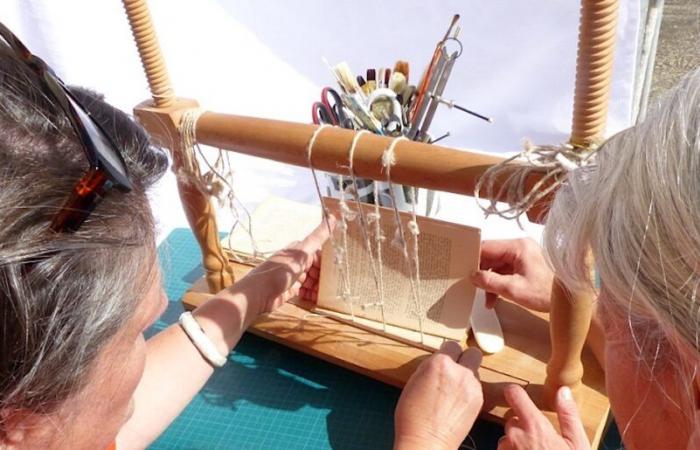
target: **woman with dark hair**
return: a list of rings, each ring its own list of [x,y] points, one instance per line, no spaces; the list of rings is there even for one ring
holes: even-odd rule
[[[294,294],[313,300],[317,282],[319,250],[329,234],[323,225],[304,240],[283,250],[193,312],[146,342],[142,334],[165,308],[166,300],[161,283],[154,242],[154,223],[146,192],[167,168],[167,155],[150,144],[147,134],[128,116],[110,106],[92,92],[64,86],[42,60],[31,54],[13,34],[0,24],[0,245],[0,448],[39,448],[102,449],[116,445],[121,449],[146,447],[176,418],[237,343],[245,330],[260,314],[269,313]],[[479,359],[472,354],[468,369],[452,359],[438,367],[449,370],[453,384],[469,385],[470,401],[450,393],[465,419],[457,427],[466,433],[481,407],[480,387],[474,373]],[[420,444],[431,424],[410,412],[397,418],[398,445]],[[414,395],[414,404],[441,399],[427,391]],[[461,349],[450,348],[450,352],[461,356]]]
[[[145,447],[173,419],[211,375],[213,368],[177,325],[144,342],[142,333],[166,307],[154,246],[154,221],[145,192],[168,168],[165,152],[151,145],[145,132],[131,119],[89,91],[63,87],[41,60],[29,54],[4,26],[0,46],[0,346],[0,448],[106,448],[120,432],[126,447]],[[302,242],[279,253],[194,313],[195,320],[208,336],[216,351],[226,355],[252,320],[298,292],[308,296],[315,290],[318,252],[327,234],[321,227]]]

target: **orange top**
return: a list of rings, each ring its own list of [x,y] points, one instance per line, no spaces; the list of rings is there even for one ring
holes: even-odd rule
[[[105,450],[116,450],[116,442],[114,442],[108,446]]]

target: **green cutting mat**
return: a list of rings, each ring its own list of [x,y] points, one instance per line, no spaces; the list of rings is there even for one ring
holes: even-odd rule
[[[252,335],[246,334],[229,357],[229,362],[222,368],[218,369],[200,393],[157,441],[149,448],[154,449],[363,449],[391,449],[393,437],[393,411],[400,393],[397,389]],[[201,257],[196,242],[188,229],[176,229],[159,248],[159,256],[164,273],[165,285],[170,302],[166,312],[146,335],[151,335],[175,322],[183,309],[179,300],[189,285],[204,273],[199,263]],[[502,427],[479,420],[472,431],[473,442],[468,439],[461,448],[495,449],[502,432]],[[609,448],[620,448],[614,442]]]

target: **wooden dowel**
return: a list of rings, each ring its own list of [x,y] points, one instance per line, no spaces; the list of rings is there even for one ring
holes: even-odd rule
[[[304,124],[208,112],[200,117],[197,124],[197,139],[200,143],[297,166],[308,167],[306,147],[316,126]],[[410,141],[397,143],[395,151],[397,164],[392,168],[392,180],[398,183],[434,190],[450,192],[472,196],[477,180],[489,167],[502,161],[499,156],[469,151],[464,151]],[[347,174],[347,152],[355,132],[335,127],[322,130],[312,150],[312,160],[314,168],[331,172]],[[360,139],[355,150],[354,171],[357,176],[385,181],[386,175],[383,171],[381,159],[392,138],[368,134]]]

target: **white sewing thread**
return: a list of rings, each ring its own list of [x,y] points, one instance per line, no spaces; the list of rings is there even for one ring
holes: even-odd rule
[[[382,162],[387,175],[386,179],[389,189],[389,193],[394,213],[397,230],[395,236],[394,242],[399,244],[405,259],[409,264],[409,275],[411,291],[418,320],[421,342],[424,343],[423,319],[423,311],[420,299],[420,271],[418,248],[418,237],[419,231],[416,219],[415,205],[416,199],[414,190],[414,195],[412,213],[412,225],[409,221],[409,229],[413,237],[414,249],[412,257],[409,255],[408,246],[404,234],[403,227],[395,198],[391,176],[391,167],[396,164],[395,147],[401,141],[410,140],[402,136],[393,140],[384,152],[382,156]],[[377,198],[374,202],[378,202]]]
[[[180,124],[181,148],[180,153],[182,160],[176,172],[176,176],[181,184],[194,186],[208,198],[216,198],[219,208],[229,211],[233,219],[228,236],[229,248],[231,248],[231,238],[236,227],[242,226],[249,238],[253,249],[253,255],[249,258],[244,258],[234,253],[233,257],[237,262],[248,263],[255,262],[260,256],[252,228],[252,219],[250,213],[243,203],[238,199],[233,188],[233,172],[230,160],[230,152],[225,152],[221,149],[217,150],[216,159],[213,165],[208,159],[197,142],[196,137],[196,125],[198,120],[205,111],[199,107],[185,111],[182,116]],[[198,161],[197,155],[209,170],[202,175]],[[242,220],[239,208],[245,215],[247,219]]]
[[[596,145],[584,150],[570,144],[554,145],[535,145],[526,139],[523,151],[487,169],[477,182],[474,193],[477,203],[487,216],[494,214],[506,219],[515,219],[521,228],[520,217],[533,206],[552,193],[566,180],[569,172],[594,162],[600,146]],[[531,187],[527,186],[532,173],[546,173]],[[487,199],[486,204],[478,200],[483,198]]]
[[[328,124],[321,124],[314,131],[306,147],[306,155],[308,164],[311,171],[316,190],[321,206],[323,220],[328,230],[329,236],[334,252],[334,262],[339,273],[340,287],[341,297],[344,302],[348,303],[352,320],[355,321],[354,308],[350,291],[349,270],[347,259],[347,221],[345,215],[341,213],[340,223],[338,225],[341,232],[341,245],[339,245],[331,227],[329,218],[330,214],[324,202],[317,176],[312,163],[312,157],[313,147],[322,130],[331,126]],[[341,193],[341,198],[344,196],[342,182],[342,176],[339,180]]]
[[[202,175],[196,160],[195,150],[196,140],[196,124],[199,118],[204,112],[201,108],[196,108],[185,111],[182,116],[180,124],[181,131],[180,135],[181,139],[181,152],[182,160],[176,172],[177,179],[184,185],[194,185],[202,192],[209,195],[202,181]]]
[[[352,318],[354,321],[354,309],[352,297],[350,278],[350,265],[348,253],[348,222],[354,220],[355,216],[346,203],[345,196],[344,178],[341,174],[338,179],[340,195],[339,201],[340,211],[340,215],[341,247],[340,251],[336,255],[336,260],[343,269],[339,271],[345,281],[341,286],[341,297],[343,301],[349,304]]]
[[[420,261],[418,237],[420,233],[416,212],[416,206],[418,199],[418,195],[417,188],[413,185],[412,190],[413,197],[411,203],[412,207],[411,212],[412,218],[407,225],[413,239],[413,253],[412,257],[414,270],[414,274],[417,294],[416,295],[416,302],[419,318],[419,324],[421,332],[421,342],[423,342],[423,330],[422,326],[423,314],[423,310],[420,295],[421,280],[420,273]]]
[[[324,222],[326,225],[330,236],[332,236],[332,230],[329,221],[329,213],[325,205],[315,170],[312,164],[312,153],[313,147],[317,138],[324,129],[332,125],[326,124],[320,124],[314,131],[306,147],[306,156],[313,179],[319,200],[321,204],[322,214]]]
[[[368,220],[361,204],[359,193],[357,188],[358,184],[356,176],[354,172],[354,152],[361,137],[365,134],[371,134],[366,130],[361,130],[355,134],[348,152],[349,172],[354,188],[353,192],[355,201],[359,215],[360,227],[363,237],[364,243],[370,259],[370,264],[375,285],[379,301],[362,304],[361,307],[364,310],[370,307],[379,306],[382,322],[383,331],[386,331],[386,322],[384,305],[384,289],[382,265],[381,254],[381,244],[380,235],[375,236],[377,257],[375,259],[375,252],[372,247],[369,232]],[[375,197],[375,205],[379,199]],[[379,220],[377,216],[376,221],[379,226]]]

